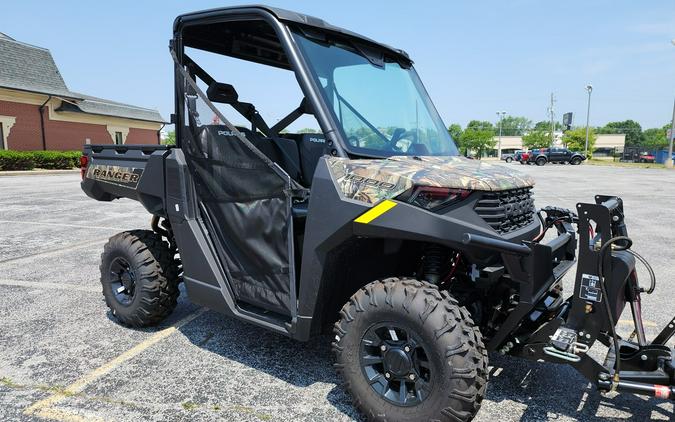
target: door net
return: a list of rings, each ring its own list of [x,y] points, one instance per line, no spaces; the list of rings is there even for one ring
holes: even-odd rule
[[[256,132],[232,125],[206,96],[195,81],[181,66],[177,65],[184,84],[186,125],[182,139],[182,147],[192,174],[202,216],[215,235],[213,239],[225,264],[231,286],[238,300],[285,315],[292,315],[293,292],[291,288],[293,273],[292,225],[291,206],[294,195],[302,189],[273,161],[263,152],[273,141]]]

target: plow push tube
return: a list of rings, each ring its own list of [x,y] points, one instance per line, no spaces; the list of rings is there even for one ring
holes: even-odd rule
[[[523,256],[529,256],[532,250],[526,245],[519,244],[475,234],[465,233],[462,237],[462,242],[466,245],[471,245],[483,247],[483,248],[499,252]]]
[[[621,392],[643,395],[648,395],[657,398],[675,400],[675,386],[670,386],[654,384],[643,383],[624,380],[620,380],[616,386],[616,391]],[[612,387],[612,382],[609,380],[598,380],[598,388],[605,391],[610,391]]]
[[[532,253],[532,249],[526,245],[501,240],[480,235],[465,233],[462,238],[462,244],[479,246],[484,248],[502,253],[523,256],[528,256]],[[550,241],[546,246],[550,247],[554,251],[556,251],[567,244],[567,242],[573,237],[568,233],[563,233]]]

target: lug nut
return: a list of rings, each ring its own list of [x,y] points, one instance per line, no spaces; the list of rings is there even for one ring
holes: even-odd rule
[[[410,374],[409,376],[410,380],[414,380],[415,379],[415,375],[414,374]]]
[[[385,378],[389,379],[391,377],[390,373],[386,372],[385,374]]]
[[[387,349],[385,345],[381,345],[380,348],[381,351],[386,351],[386,349]]]
[[[404,348],[405,352],[410,352],[411,348],[410,347],[406,345]]]

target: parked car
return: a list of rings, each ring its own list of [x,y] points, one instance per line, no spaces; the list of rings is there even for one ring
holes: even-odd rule
[[[546,149],[544,148],[542,149],[533,149],[528,152],[526,156],[524,156],[525,163],[530,165],[535,163],[536,158],[546,153]]]
[[[539,166],[542,166],[548,163],[557,163],[562,164],[569,163],[573,165],[580,165],[586,158],[583,154],[569,150],[568,148],[555,147],[553,148],[546,148],[532,151],[528,158],[528,163],[533,163]]]
[[[655,163],[655,155],[649,152],[641,152],[639,156],[638,161],[641,163]]]
[[[517,161],[516,156],[518,153],[522,153],[524,151],[520,150],[518,150],[513,153],[505,153],[501,155],[501,160],[506,161],[504,162],[510,163],[513,161]]]
[[[530,152],[526,151],[521,151],[520,153],[516,153],[514,157],[516,161],[517,161],[522,165],[527,164],[529,158]]]

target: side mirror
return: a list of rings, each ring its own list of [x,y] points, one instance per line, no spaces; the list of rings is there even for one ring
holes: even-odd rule
[[[207,96],[210,101],[219,103],[232,104],[238,102],[238,94],[232,85],[224,83],[214,82],[207,88]]]

